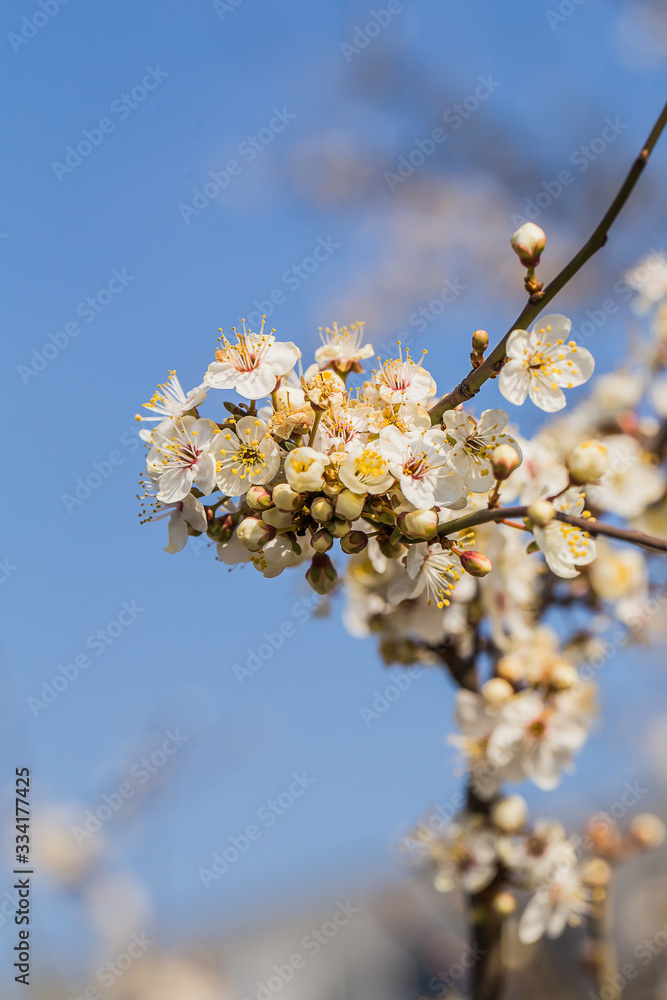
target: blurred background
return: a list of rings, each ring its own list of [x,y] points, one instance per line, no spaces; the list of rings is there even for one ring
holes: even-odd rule
[[[414,998],[456,994],[464,926],[457,905],[412,882],[395,842],[431,806],[453,811],[461,781],[445,737],[452,727],[453,689],[438,671],[418,670],[395,702],[382,701],[400,670],[383,666],[372,639],[355,640],[342,627],[340,600],[317,606],[299,571],[273,582],[242,566],[229,573],[203,541],[167,557],[165,524],[140,526],[136,496],[143,458],[133,414],[174,367],[186,389],[201,382],[220,329],[266,315],[281,339],[295,340],[309,364],[320,326],[366,320],[368,340],[386,356],[398,340],[429,352],[427,364],[444,392],[467,372],[470,333],[481,326],[497,341],[523,305],[522,275],[508,239],[522,221],[536,220],[549,234],[540,277],[550,279],[589,235],[613,196],[664,102],[667,79],[667,10],[661,0],[516,0],[511,4],[402,0],[271,3],[267,0],[167,0],[153,4],[11,0],[2,11],[3,137],[0,249],[4,264],[2,389],[6,414],[0,712],[5,748],[6,817],[15,767],[30,766],[37,858],[32,937],[37,996],[160,1000]],[[611,657],[602,675],[602,726],[557,792],[524,791],[531,804],[579,828],[591,811],[611,809],[631,782],[643,788],[637,808],[665,813],[667,696],[661,653],[634,649]],[[637,324],[623,276],[644,255],[664,253],[667,146],[663,141],[605,248],[555,301],[595,354],[599,373],[614,368]],[[664,855],[636,862],[622,885],[621,956],[667,927]],[[563,961],[573,942],[568,936],[540,954],[541,996],[570,996],[580,973]],[[8,870],[0,890],[3,975],[13,996],[13,878]],[[654,997],[667,966],[659,954],[631,985],[636,998]],[[518,997],[531,985],[532,949],[512,950]],[[522,411],[523,432],[538,425],[539,412]],[[483,406],[500,404],[497,388],[488,385]],[[444,969],[452,983],[432,983]]]

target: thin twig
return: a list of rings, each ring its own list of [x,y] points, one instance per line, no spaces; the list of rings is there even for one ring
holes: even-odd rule
[[[594,536],[603,535],[656,551],[667,552],[667,540],[656,538],[634,530],[618,528],[593,519],[580,517],[557,511],[554,516],[559,521],[570,524]],[[477,525],[490,522],[500,522],[510,518],[524,518],[529,516],[529,506],[517,506],[491,509],[481,509],[440,525],[439,532],[440,537],[448,536]]]
[[[624,206],[636,184],[662,131],[667,123],[667,103],[656,122],[645,144],[608,210],[588,241],[544,290],[532,296],[519,316],[493,351],[478,368],[471,370],[464,380],[451,392],[439,400],[430,410],[432,424],[439,423],[444,412],[452,409],[476,395],[487,380],[498,372],[506,355],[506,344],[511,333],[516,329],[527,329],[545,307],[595,253],[606,243],[609,230]]]

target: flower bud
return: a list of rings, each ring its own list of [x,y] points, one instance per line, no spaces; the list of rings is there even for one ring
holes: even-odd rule
[[[330,520],[333,516],[334,512],[333,504],[327,499],[323,497],[317,497],[312,503],[310,507],[310,513],[312,518],[316,521],[323,524]]]
[[[231,515],[226,515],[221,518],[214,519],[208,524],[207,533],[212,539],[221,544],[225,544],[231,539],[234,528],[234,523]]]
[[[514,690],[511,685],[506,679],[499,677],[493,677],[483,684],[481,690],[481,694],[488,705],[495,706],[503,703],[514,694]]]
[[[472,349],[474,353],[481,354],[488,348],[489,342],[489,335],[487,331],[481,329],[474,332],[472,336]]]
[[[287,483],[279,483],[273,488],[272,495],[276,507],[283,511],[297,511],[303,508],[304,504],[302,496],[297,492]]]
[[[405,552],[404,546],[399,543],[393,544],[389,541],[389,536],[379,536],[377,540],[381,553],[388,559],[399,559]]]
[[[642,813],[633,818],[629,828],[629,833],[631,837],[641,848],[648,849],[654,849],[660,846],[664,842],[666,831],[665,826],[661,819],[654,814],[646,813]]]
[[[275,536],[275,531],[273,527],[269,526],[260,519],[253,517],[246,517],[239,524],[237,530],[237,537],[240,543],[246,548],[251,551],[257,551],[261,548]]]
[[[300,551],[296,551],[290,539],[283,535],[277,536],[266,544],[263,549],[263,556],[269,568],[274,569],[283,569],[294,564],[298,557]]]
[[[609,863],[602,858],[594,857],[583,864],[581,871],[581,877],[584,882],[593,887],[606,887],[611,882],[613,875],[613,871]]]
[[[323,554],[318,554],[312,558],[311,566],[306,574],[306,578],[312,589],[319,594],[324,595],[331,593],[337,585],[337,573],[329,557]]]
[[[509,478],[512,473],[521,465],[521,458],[515,449],[510,444],[501,444],[496,447],[491,456],[493,474],[496,479],[503,481]]]
[[[362,512],[367,494],[356,494],[345,487],[337,496],[335,502],[335,510],[337,515],[341,518],[352,521],[358,519]]]
[[[340,543],[341,550],[347,554],[356,554],[362,551],[367,547],[368,541],[368,537],[365,532],[358,530],[353,530],[341,538]]]
[[[428,540],[436,537],[438,526],[438,515],[434,510],[419,509],[411,512],[404,512],[399,515],[397,521],[401,531],[409,537]]]
[[[340,538],[349,533],[352,524],[348,521],[336,518],[328,523],[328,530],[336,537]]]
[[[261,516],[264,523],[270,525],[279,530],[283,530],[291,526],[293,522],[293,515],[291,512],[283,511],[275,507],[263,512]]]
[[[492,567],[491,560],[484,554],[480,552],[472,550],[467,550],[460,555],[461,564],[464,570],[470,575],[474,577],[484,577],[491,571]]]
[[[330,532],[323,528],[312,534],[311,541],[312,546],[315,551],[319,553],[324,553],[332,548],[334,540]]]
[[[547,500],[537,500],[528,507],[528,514],[533,523],[539,527],[545,527],[555,516],[556,511],[552,503]]]
[[[599,479],[609,470],[609,460],[607,448],[598,440],[588,440],[575,447],[569,456],[567,462],[571,478],[577,484],[589,483]]]
[[[576,686],[580,680],[578,670],[570,663],[564,660],[556,663],[549,672],[549,683],[551,687],[557,690],[568,690]]]
[[[246,500],[250,508],[254,510],[266,510],[275,505],[271,495],[271,492],[261,485],[252,485],[246,495]]]
[[[496,666],[496,671],[499,677],[503,678],[511,684],[518,684],[525,680],[525,671],[520,657],[509,652],[499,659]]]
[[[527,804],[523,797],[517,794],[502,798],[491,807],[491,820],[497,828],[506,833],[514,833],[525,827],[528,817],[528,809]]]
[[[527,267],[535,267],[540,261],[540,257],[545,247],[546,241],[546,235],[540,227],[531,222],[527,222],[516,231],[511,238],[511,245],[519,257],[523,265]]]
[[[509,917],[516,911],[517,905],[515,896],[506,889],[497,893],[494,898],[492,905],[495,912],[502,917]]]

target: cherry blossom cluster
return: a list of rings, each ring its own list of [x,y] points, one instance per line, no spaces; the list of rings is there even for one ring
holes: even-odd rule
[[[148,521],[169,517],[168,553],[182,551],[189,536],[206,535],[225,565],[249,564],[266,577],[276,577],[292,566],[304,566],[309,586],[324,596],[341,586],[347,597],[345,624],[354,635],[376,634],[386,663],[446,665],[459,687],[456,702],[457,733],[452,736],[468,786],[469,806],[445,834],[419,827],[416,834],[441,891],[459,887],[504,916],[515,910],[515,889],[533,892],[519,926],[524,941],[555,935],[591,912],[604,889],[604,851],[583,861],[558,823],[540,819],[530,828],[523,799],[502,794],[503,784],[529,781],[545,791],[558,786],[596,721],[595,662],[604,646],[603,629],[620,622],[624,644],[651,629],[649,567],[641,550],[600,537],[599,523],[606,514],[633,527],[667,537],[667,478],[661,465],[667,446],[667,277],[639,280],[640,265],[627,281],[639,291],[638,309],[652,312],[652,339],[621,370],[597,378],[590,396],[563,416],[567,391],[588,381],[595,369],[592,354],[571,337],[571,321],[559,314],[544,315],[528,330],[511,331],[497,373],[498,390],[513,406],[529,401],[553,417],[528,440],[511,428],[506,410],[457,406],[439,413],[436,383],[422,356],[417,362],[404,350],[364,371],[373,351],[361,323],[323,329],[313,364],[303,370],[300,348],[265,331],[235,330],[232,341],[223,336],[200,384],[185,393],[174,371],[144,407],[141,435],[147,445],[143,517]],[[534,269],[544,248],[544,233],[529,223],[511,241],[526,270],[525,285],[531,296],[540,292]],[[553,628],[554,610],[576,604],[581,612],[571,636]],[[478,329],[470,341],[473,370],[483,364],[490,338]],[[627,837],[658,841],[659,828],[645,815]],[[340,578],[335,545],[348,560]],[[210,417],[199,413],[204,404],[214,406]]]

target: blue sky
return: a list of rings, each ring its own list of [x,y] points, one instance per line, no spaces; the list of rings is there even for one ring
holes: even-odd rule
[[[432,294],[401,286],[399,235],[405,225],[418,247],[419,191],[472,191],[471,221],[453,209],[431,260],[442,280],[458,278],[466,292],[428,325],[429,367],[445,387],[465,373],[469,331],[481,326],[500,337],[522,306],[520,283],[507,283],[512,215],[568,168],[575,178],[539,217],[552,240],[543,265],[548,278],[588,234],[632,161],[664,101],[666,74],[654,36],[628,30],[630,5],[588,0],[578,5],[528,0],[451,5],[435,0],[410,0],[381,26],[364,3],[173,2],[158,5],[72,1],[29,26],[40,6],[9,4],[2,13],[3,83],[13,97],[2,110],[5,145],[0,251],[5,262],[3,392],[11,489],[3,492],[7,576],[2,585],[3,726],[12,751],[7,765],[33,767],[36,803],[80,802],[87,808],[118,787],[134,762],[175,727],[188,737],[163,788],[134,819],[107,825],[114,867],[135,872],[149,889],[162,925],[174,936],[212,920],[254,919],[292,897],[392,871],[391,838],[433,801],[447,802],[458,787],[443,738],[451,727],[452,692],[442,675],[424,674],[369,728],[359,714],[395,675],[382,666],[373,643],[354,640],[342,630],[338,601],[328,617],[304,617],[309,592],[298,573],[267,582],[247,569],[230,574],[204,549],[166,556],[164,525],[140,527],[135,498],[142,462],[133,415],[172,367],[187,387],[198,382],[212,356],[218,331],[274,300],[269,322],[309,356],[320,325],[368,318],[370,341],[391,342]],[[656,202],[667,160],[662,146],[603,255],[555,304],[578,324],[597,307],[626,268],[665,237],[665,203]],[[596,798],[602,805],[647,765],[641,755],[601,732],[552,802],[573,812]],[[204,891],[196,872],[304,770],[316,781],[224,877]],[[491,92],[414,175],[391,192],[384,175],[474,92],[481,80],[494,81]],[[628,655],[607,666],[606,714],[628,730],[648,699],[627,677]],[[43,929],[71,968],[89,932],[73,942],[77,916],[59,895],[43,893]],[[240,684],[232,668],[287,621],[296,630],[254,676]],[[622,352],[629,309],[626,302],[590,345],[604,371]],[[34,713],[28,700],[79,654],[91,661],[51,705]],[[600,134],[608,118],[618,123],[617,136],[582,170],[572,157]],[[229,178],[219,196],[192,201],[212,178]],[[316,246],[328,246],[326,258],[310,274],[304,264]],[[323,182],[342,148],[348,172]],[[636,669],[664,691],[649,656]],[[370,316],[343,314],[350,303],[368,303]],[[93,475],[89,496],[76,486]],[[499,400],[491,385],[484,403]]]

